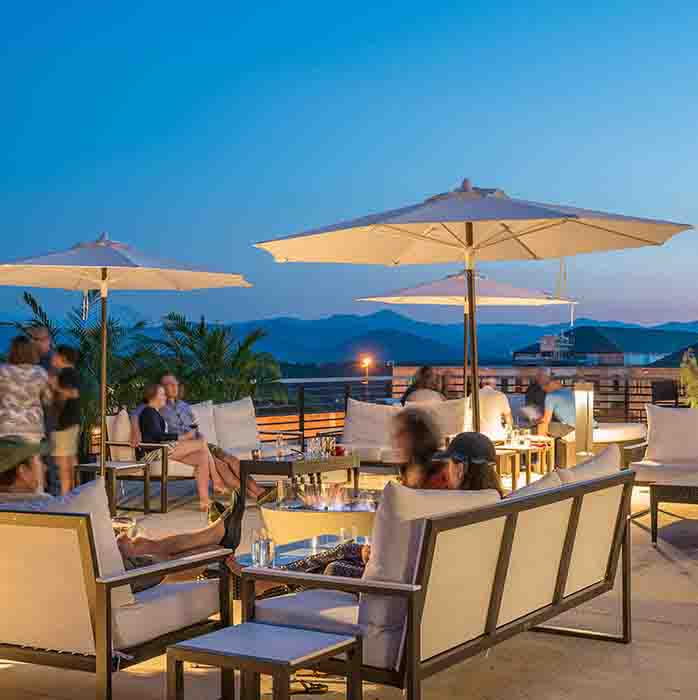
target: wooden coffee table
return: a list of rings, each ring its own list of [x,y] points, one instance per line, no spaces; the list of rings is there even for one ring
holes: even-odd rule
[[[686,476],[657,481],[650,484],[651,541],[653,545],[657,545],[658,518],[659,503],[698,504],[698,475],[686,475]]]

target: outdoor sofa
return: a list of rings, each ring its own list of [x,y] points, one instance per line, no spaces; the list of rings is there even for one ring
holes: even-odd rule
[[[402,457],[392,444],[393,422],[396,416],[405,409],[401,406],[378,404],[348,398],[343,429],[322,433],[326,435],[336,435],[344,446],[350,448],[361,460],[362,465],[388,465],[398,464],[402,461]],[[431,401],[410,401],[405,408],[417,408],[427,411],[431,416],[443,435],[453,435],[464,431],[466,402],[462,399]]]
[[[263,443],[262,438],[264,434],[273,435],[258,430],[254,404],[250,396],[237,401],[215,405],[210,401],[194,404],[192,408],[200,433],[209,444],[217,445],[227,453],[242,459],[250,459],[252,450],[257,449],[263,454],[269,455],[275,450],[275,446]],[[160,512],[165,513],[168,508],[168,482],[178,480],[195,478],[195,467],[169,458],[166,445],[141,443],[141,447],[145,447],[159,451],[159,458],[151,464],[151,480],[161,481],[161,499]],[[110,458],[118,462],[136,461],[135,451],[131,444],[131,422],[128,412],[124,409],[117,414],[107,417],[108,448]],[[120,474],[118,478],[126,480],[142,480],[142,472],[134,470],[133,474]],[[285,435],[300,439],[299,434],[283,430]]]
[[[231,624],[228,568],[221,565],[221,579],[164,583],[134,594],[130,585],[151,578],[198,568],[224,560],[232,551],[221,548],[159,564],[126,571],[113,533],[104,484],[97,478],[56,501],[45,500],[27,505],[14,504],[0,507],[0,538],[3,543],[2,575],[0,579],[0,597],[4,602],[0,623],[0,658],[55,667],[97,673],[97,699],[110,700],[112,692],[112,673],[164,653],[167,646]],[[223,678],[224,687],[229,688],[233,678],[229,674]],[[218,620],[209,619],[218,612]]]
[[[467,492],[410,490],[395,483],[387,484],[374,527],[372,553],[363,578],[358,580],[247,567],[242,574],[243,619],[363,637],[363,680],[405,689],[410,700],[421,698],[420,681],[479,653],[528,629],[627,643],[631,642],[629,512],[634,473],[620,470],[620,450],[613,445],[588,462],[562,472],[554,472],[501,501],[494,491]],[[619,558],[622,562],[622,633],[615,634],[542,626],[546,621],[613,589]],[[258,580],[302,586],[301,592],[256,601],[254,583]],[[321,665],[321,670],[342,675],[343,664],[334,660]],[[253,674],[243,674],[244,687],[258,685],[260,679]]]

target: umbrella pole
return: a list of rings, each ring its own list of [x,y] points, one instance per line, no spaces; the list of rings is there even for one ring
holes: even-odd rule
[[[467,301],[464,299],[463,329],[464,338],[463,341],[463,394],[464,398],[467,398],[468,392],[467,390],[468,386],[468,324]]]
[[[468,317],[470,349],[470,366],[472,381],[471,392],[472,428],[474,432],[480,432],[479,389],[479,374],[477,348],[476,321],[475,276],[473,256],[472,251],[474,235],[472,222],[466,222],[465,226],[466,232],[466,249],[465,254],[468,307]]]
[[[100,471],[103,478],[105,477],[106,455],[106,443],[107,439],[106,430],[107,379],[107,297],[108,293],[107,280],[107,268],[102,268],[102,282],[100,290],[101,302],[101,366],[100,389]]]

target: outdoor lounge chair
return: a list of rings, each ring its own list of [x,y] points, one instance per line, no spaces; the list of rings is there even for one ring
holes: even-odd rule
[[[420,681],[479,653],[523,631],[532,630],[627,643],[631,642],[629,510],[634,473],[620,470],[618,449],[614,448],[565,474],[569,483],[554,488],[561,476],[553,474],[500,502],[492,492],[451,492],[417,491],[389,483],[374,526],[372,555],[362,580],[252,568],[243,570],[243,618],[273,624],[362,636],[364,653],[362,675],[364,680],[406,689],[409,700],[421,698]],[[616,634],[540,626],[545,622],[612,589],[622,551],[622,633]],[[258,580],[301,585],[303,592],[255,601],[254,582]],[[344,667],[339,661],[326,662],[320,669],[341,675]],[[252,674],[243,674],[244,685],[257,685],[260,679]]]
[[[192,406],[199,430],[207,442],[219,447],[229,454],[241,458],[250,459],[252,450],[258,449],[263,453],[272,453],[272,446],[262,444],[261,437],[267,433],[258,430],[254,405],[251,398],[247,397],[237,401],[215,405],[209,401],[196,404]],[[150,445],[140,445],[160,451],[159,457],[151,466],[151,480],[162,482],[160,512],[165,513],[168,508],[168,482],[185,479],[195,479],[195,467],[179,462],[168,457],[166,446],[158,444]],[[119,414],[107,417],[108,445],[110,458],[120,462],[135,461],[135,451],[131,445],[131,425],[129,416],[126,410],[121,410]],[[136,470],[131,474],[119,474],[119,478],[125,480],[143,480],[142,471]],[[298,439],[298,434],[282,431],[286,434]]]
[[[230,550],[220,549],[126,572],[113,534],[104,485],[97,479],[81,487],[65,498],[24,507],[8,506],[0,508],[0,537],[3,543],[3,572],[0,578],[0,596],[5,603],[0,620],[0,658],[66,669],[89,671],[97,675],[97,699],[111,699],[112,673],[164,653],[168,645],[230,624],[228,567],[222,566],[220,580],[163,583],[133,595],[130,585],[149,578],[197,568],[221,561],[231,554]],[[216,613],[220,613],[219,621],[208,619]]]
[[[670,408],[647,404],[646,408],[648,427],[646,441],[626,447],[628,452],[636,453],[644,448],[644,456],[639,460],[631,461],[630,468],[636,472],[636,485],[648,485],[660,479],[680,478],[689,475],[698,475],[698,409],[684,408]]]

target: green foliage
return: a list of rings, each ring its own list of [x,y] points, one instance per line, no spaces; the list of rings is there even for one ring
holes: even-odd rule
[[[171,313],[163,318],[163,338],[141,338],[140,345],[149,356],[146,365],[158,369],[157,373],[170,371],[177,375],[185,386],[187,399],[193,402],[211,399],[214,403],[236,400],[249,395],[259,400],[280,401],[285,398],[285,388],[277,382],[281,377],[280,366],[270,354],[254,352],[253,347],[265,334],[262,330],[254,331],[238,342],[230,327],[206,324],[204,316],[197,322],[187,321],[181,314]]]
[[[132,407],[139,403],[145,384],[157,382],[164,372],[172,372],[178,376],[185,389],[187,401],[194,402],[209,400],[219,403],[250,396],[258,400],[279,402],[286,400],[286,389],[278,381],[281,377],[280,366],[270,354],[254,352],[253,346],[265,335],[262,330],[255,331],[238,341],[229,327],[207,325],[203,316],[199,322],[188,322],[181,314],[171,313],[163,318],[163,338],[152,338],[145,334],[146,324],[142,322],[127,327],[114,317],[107,317],[107,412],[112,413],[123,407]],[[10,324],[25,333],[38,326],[47,326],[55,343],[65,342],[76,347],[80,353],[79,369],[81,378],[82,445],[86,448],[91,427],[98,425],[102,350],[101,345],[101,304],[98,292],[90,292],[87,317],[83,317],[82,305],[69,312],[63,327],[50,318],[36,298],[26,291],[23,298],[31,314],[28,320]]]

